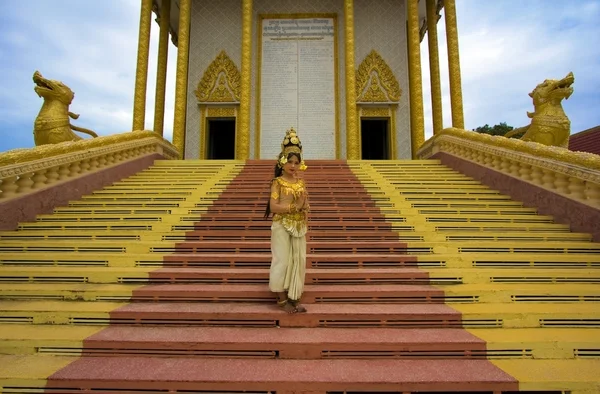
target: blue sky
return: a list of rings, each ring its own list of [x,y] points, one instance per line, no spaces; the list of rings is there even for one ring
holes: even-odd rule
[[[70,110],[82,116],[72,124],[95,130],[100,136],[131,131],[140,0],[2,0],[3,11],[0,15],[0,150],[33,147],[32,126],[43,101],[33,91],[32,73],[37,69],[47,78],[60,80],[72,88],[76,95]],[[505,122],[516,127],[528,124],[527,112],[533,109],[528,93],[545,78],[560,79],[571,70],[575,75],[575,93],[563,105],[572,123],[572,133],[600,125],[600,23],[600,0],[457,0],[465,125],[469,130],[482,125]],[[151,130],[153,121],[158,25],[153,22],[152,28],[145,127]],[[451,125],[444,18],[438,23],[445,128]],[[171,139],[176,56],[176,48],[170,44],[165,123],[165,137]],[[428,138],[431,134],[431,118],[427,42],[426,38],[421,45],[426,132]],[[400,87],[407,93],[409,87]]]

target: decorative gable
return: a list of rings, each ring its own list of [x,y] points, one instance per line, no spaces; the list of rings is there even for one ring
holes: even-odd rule
[[[221,51],[206,70],[195,92],[199,102],[240,102],[240,72],[233,62],[228,56],[225,51]]]
[[[361,63],[356,73],[356,94],[358,103],[387,102],[398,103],[401,95],[401,91],[398,82],[390,68],[380,55],[373,49]]]

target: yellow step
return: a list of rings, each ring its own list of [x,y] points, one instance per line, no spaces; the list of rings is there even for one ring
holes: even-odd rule
[[[551,285],[529,284],[451,284],[435,286],[442,289],[447,303],[454,305],[458,303],[471,303],[490,304],[505,303],[513,305],[535,303],[573,304],[586,303],[593,303],[600,310],[600,287],[595,284],[555,284]],[[99,283],[73,282],[65,283],[3,283],[0,289],[0,299],[9,300],[53,299],[94,301],[101,300],[129,300],[134,290],[146,284],[142,282],[138,284],[130,283]],[[319,285],[311,285],[317,293]],[[359,284],[356,289],[361,289]]]
[[[540,391],[545,390],[549,391],[554,390],[561,391],[566,389],[571,390],[573,394],[579,390],[588,394],[600,392],[600,381],[599,377],[600,365],[600,360],[586,360],[576,359],[574,360],[492,360],[494,364],[515,378],[519,381],[519,389],[523,391]]]
[[[38,392],[43,393],[46,384],[47,378],[77,359],[77,357],[40,355],[0,355],[0,392],[5,392],[5,388],[9,388],[13,393],[12,388],[16,388],[17,392]]]
[[[537,284],[545,286],[559,284],[595,284],[600,283],[600,268],[550,269],[541,268],[533,269],[511,268],[488,269],[484,268],[437,268],[427,267],[426,270],[429,274],[429,281],[439,285],[444,283],[485,284],[515,284],[519,286]],[[131,267],[63,266],[0,266],[0,281],[10,283],[30,282],[49,283],[65,282],[90,283],[117,283],[147,280],[149,272],[154,271],[154,267]]]
[[[532,303],[522,304],[518,303],[506,304],[479,303],[481,304],[453,304],[451,307],[461,312],[464,326],[470,328],[478,327],[485,328],[535,328],[539,327],[558,328],[566,327],[581,328],[600,328],[600,309],[596,303]],[[110,311],[125,304],[123,303],[102,301],[91,302],[83,301],[72,301],[68,302],[52,300],[48,301],[0,301],[0,322],[30,324],[106,324]],[[339,308],[343,308],[343,304],[339,304]]]
[[[19,283],[23,282],[36,283],[57,283],[61,282],[74,283],[121,283],[125,281],[130,284],[134,281],[147,281],[149,277],[149,273],[156,268],[148,267],[110,268],[106,267],[54,267],[42,266],[28,267],[18,266],[14,267],[8,266],[0,266],[0,282],[7,283]]]
[[[0,326],[0,354],[32,354],[75,355],[82,350],[83,340],[105,328],[101,326],[79,326],[57,325],[37,325],[5,324]],[[69,354],[55,350],[57,349],[73,349]]]
[[[559,303],[576,302],[595,302],[600,311],[600,287],[596,284],[524,284],[489,283],[485,284],[465,284],[435,285],[443,291],[449,303],[460,302],[500,303],[554,302]]]
[[[511,328],[495,329],[473,328],[467,330],[474,335],[486,341],[486,349],[496,351],[497,357],[487,357],[491,358],[510,358],[512,353],[514,358],[553,359],[600,358],[600,329],[594,328]],[[588,349],[596,349],[592,354]],[[521,357],[516,356],[520,350]],[[502,356],[501,350],[506,354]],[[510,348],[514,351],[509,353]]]

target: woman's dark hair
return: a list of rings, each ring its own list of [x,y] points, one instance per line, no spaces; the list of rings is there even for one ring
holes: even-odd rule
[[[277,178],[281,176],[283,172],[283,168],[279,166],[279,162],[275,164],[274,173],[274,178],[270,181],[269,185],[269,189],[268,200],[266,206],[264,217],[266,219],[268,218],[271,212],[270,209],[270,191],[273,181]],[[287,160],[289,161],[291,157],[295,156],[298,159],[299,163],[302,159],[301,158],[301,153],[291,152],[287,154]]]

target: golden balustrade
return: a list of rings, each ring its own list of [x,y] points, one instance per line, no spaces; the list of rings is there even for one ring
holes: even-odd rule
[[[445,153],[495,170],[502,173],[540,187],[568,198],[588,205],[595,208],[600,208],[600,155],[583,152],[575,152],[559,147],[547,146],[533,142],[527,142],[516,139],[508,139],[504,137],[487,135],[454,128],[449,128],[425,142],[418,152],[418,158],[423,159],[431,158],[438,153]]]
[[[166,159],[178,159],[178,153],[175,147],[156,133],[149,131],[138,131],[136,132],[52,145],[44,145],[29,149],[19,149],[0,153],[0,202],[25,195],[46,188],[123,163],[152,154],[159,154]]]

